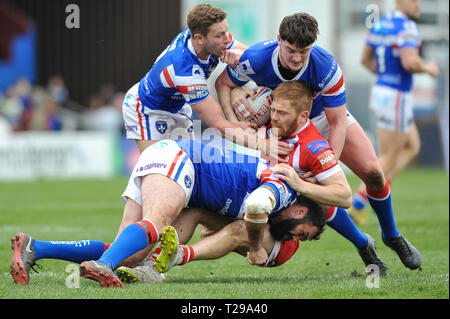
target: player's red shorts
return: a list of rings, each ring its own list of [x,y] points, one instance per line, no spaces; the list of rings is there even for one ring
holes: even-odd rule
[[[290,241],[284,240],[282,241],[277,241],[274,246],[266,264],[265,263],[264,267],[276,267],[281,265],[288,261],[295,253],[299,247],[299,241]]]

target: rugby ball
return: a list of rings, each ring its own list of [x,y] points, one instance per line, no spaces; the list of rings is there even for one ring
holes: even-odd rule
[[[249,104],[253,109],[256,114],[248,120],[251,122],[257,124],[258,127],[262,126],[266,124],[270,121],[270,107],[273,101],[272,90],[269,88],[262,86],[258,86],[253,89],[255,96],[254,101],[251,96],[247,97],[247,100]]]

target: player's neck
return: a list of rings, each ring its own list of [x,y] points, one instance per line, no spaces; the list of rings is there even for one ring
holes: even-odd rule
[[[191,38],[191,42],[193,50],[196,56],[201,60],[206,60],[208,59],[210,54],[209,54],[203,46],[194,39]]]
[[[292,71],[288,69],[283,66],[280,60],[280,58],[278,58],[278,67],[279,71],[283,78],[287,80],[291,80],[295,78],[296,76],[300,71]]]

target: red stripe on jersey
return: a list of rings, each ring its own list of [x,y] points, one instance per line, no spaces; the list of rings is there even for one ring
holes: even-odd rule
[[[179,91],[183,94],[188,94],[189,92],[189,87],[192,87],[192,85],[188,86],[184,86],[180,85],[175,87],[179,90],[177,91]]]
[[[337,207],[329,207],[327,211],[326,210],[326,214],[325,216],[327,221],[328,221],[334,216],[336,211],[337,211]]]
[[[168,177],[170,178],[171,175],[180,156],[181,156],[183,152],[184,151],[180,150],[175,157],[175,158],[172,163],[168,173],[167,176]]]
[[[166,80],[170,87],[174,88],[175,86],[172,80],[168,71],[168,68],[166,68],[163,70],[163,74]]]
[[[143,124],[142,115],[139,110],[140,106],[140,101],[139,97],[137,98],[136,111],[138,115],[138,119],[140,130],[142,140],[145,140],[144,129]]]
[[[233,37],[231,33],[228,32],[228,36],[230,43],[233,41]]]
[[[344,81],[343,76],[341,76],[341,77],[336,85],[334,85],[331,89],[326,92],[323,93],[325,94],[333,94],[337,92],[342,88]]]

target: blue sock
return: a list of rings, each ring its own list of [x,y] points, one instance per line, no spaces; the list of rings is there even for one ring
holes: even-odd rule
[[[33,246],[35,250],[37,259],[49,258],[54,259],[59,259],[77,263],[85,261],[98,259],[104,252],[108,248],[108,244],[101,241],[93,240],[69,241],[44,241],[34,240]]]
[[[385,239],[389,239],[400,236],[396,227],[393,210],[390,191],[390,187],[388,181],[386,181],[386,184],[383,190],[377,191],[367,189],[368,198],[371,206],[375,212],[378,218],[382,232],[382,237]]]
[[[97,261],[107,265],[114,270],[118,264],[123,260],[145,248],[149,245],[155,243],[159,238],[158,232],[152,223],[147,220],[142,220],[138,222],[130,225],[123,229],[123,230],[117,238],[111,245],[111,246]]]
[[[368,245],[368,241],[366,236],[356,226],[353,222],[344,208],[339,208],[333,207],[328,209],[327,216],[327,224],[341,235],[350,241],[358,250]]]

